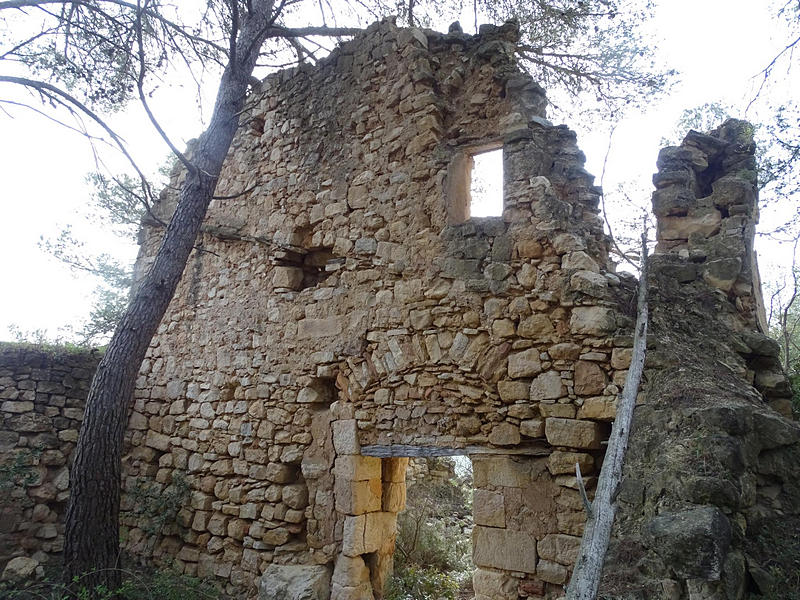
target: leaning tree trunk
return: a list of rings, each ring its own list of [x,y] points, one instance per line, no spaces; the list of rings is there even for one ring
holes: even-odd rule
[[[95,597],[98,585],[110,590],[118,589],[120,583],[119,556],[119,523],[121,452],[129,405],[140,365],[178,284],[213,195],[221,168],[237,128],[249,81],[261,46],[268,32],[268,14],[271,2],[253,2],[252,10],[243,18],[235,49],[222,75],[212,119],[208,128],[200,137],[192,154],[192,164],[180,194],[176,210],[167,228],[153,264],[139,286],[119,324],[91,383],[70,477],[70,496],[66,517],[64,561],[66,579]]]
[[[588,502],[577,463],[576,472],[587,513],[587,519],[578,557],[566,594],[566,600],[596,600],[616,510],[616,494],[622,478],[622,472],[638,390],[644,366],[648,320],[647,288],[648,268],[646,234],[642,234],[642,263],[637,300],[637,319],[635,327],[632,358],[617,411],[593,502]]]

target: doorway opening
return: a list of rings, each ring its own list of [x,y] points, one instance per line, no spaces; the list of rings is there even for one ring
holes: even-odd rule
[[[393,574],[387,582],[384,594],[385,600],[416,600],[424,598],[440,598],[444,600],[457,600],[473,598],[472,577],[475,568],[472,559],[472,500],[473,492],[472,461],[464,455],[411,458],[406,474],[406,508],[398,514]]]

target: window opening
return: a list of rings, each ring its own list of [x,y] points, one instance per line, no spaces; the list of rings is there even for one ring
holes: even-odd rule
[[[469,217],[488,217],[501,216],[503,211],[503,152],[501,148],[472,155],[472,167],[470,175],[470,196]]]

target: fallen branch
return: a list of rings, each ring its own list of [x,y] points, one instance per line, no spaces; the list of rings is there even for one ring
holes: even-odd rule
[[[646,233],[642,233],[642,262],[637,301],[637,320],[635,328],[632,359],[618,407],[607,450],[599,478],[594,500],[590,505],[585,494],[579,469],[576,464],[576,473],[588,516],[578,558],[566,594],[567,600],[595,600],[599,586],[616,510],[616,494],[622,478],[622,470],[637,396],[644,365],[648,319],[647,290],[648,262],[647,258]]]

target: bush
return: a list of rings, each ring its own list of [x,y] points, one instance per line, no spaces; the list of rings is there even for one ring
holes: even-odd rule
[[[80,585],[80,578],[76,578],[69,586],[54,579],[45,579],[41,581],[11,582],[0,582],[0,598],[7,600],[64,600],[76,598],[83,600],[221,600],[224,596],[207,581],[166,570],[159,570],[154,572],[141,572],[123,571],[123,582],[121,587],[114,591],[101,587],[93,591]]]
[[[442,572],[434,568],[422,568],[414,566],[398,569],[389,582],[385,600],[456,600],[456,595],[460,586],[459,581],[449,573]]]
[[[456,598],[459,587],[469,580],[472,571],[470,531],[472,526],[471,515],[471,477],[454,475],[446,479],[427,478],[408,485],[406,509],[398,515],[398,530],[394,555],[395,572],[388,585],[387,600],[448,600]],[[429,472],[441,468],[447,459],[428,459]]]

